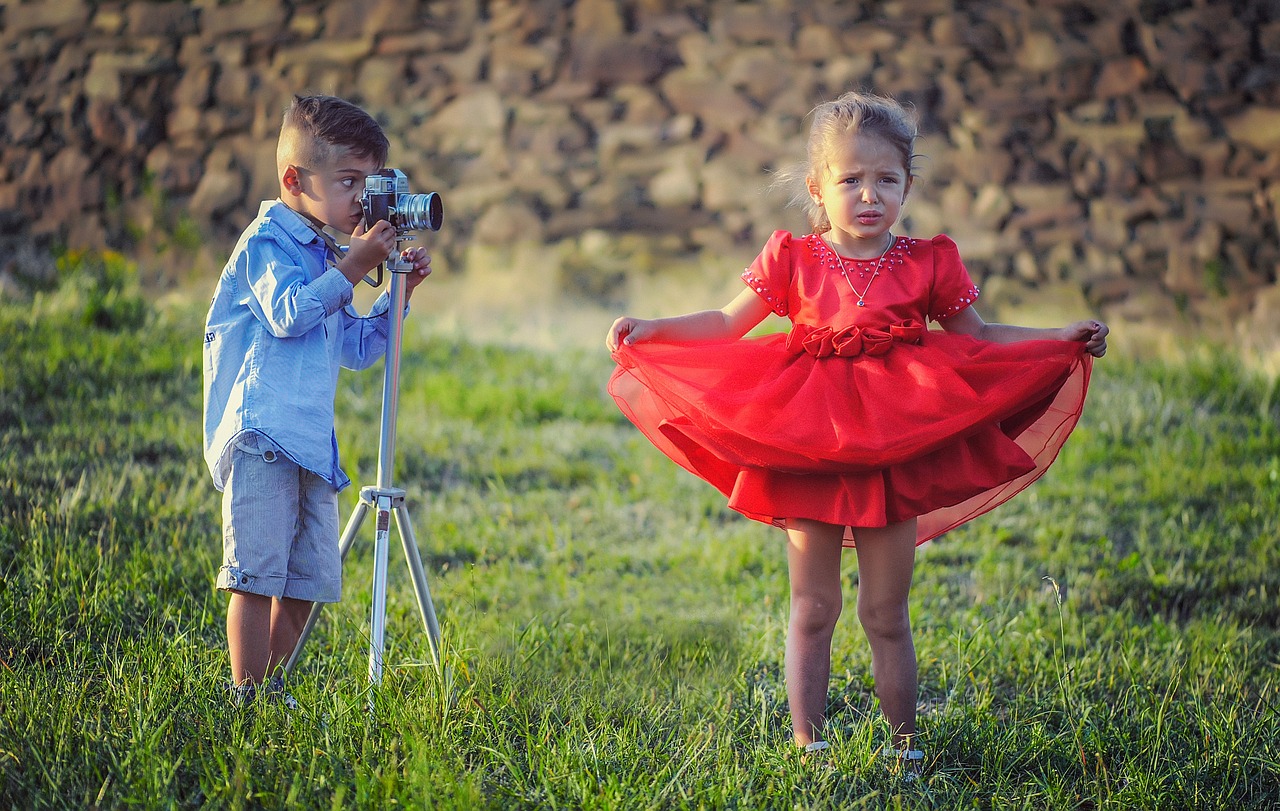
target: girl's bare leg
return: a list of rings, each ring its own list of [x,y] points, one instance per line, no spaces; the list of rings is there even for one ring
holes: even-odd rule
[[[908,601],[915,557],[916,521],[912,520],[880,528],[855,528],[859,576],[857,603],[858,616],[871,647],[873,676],[883,712],[893,730],[895,745],[907,749],[916,732],[917,680],[917,663],[910,621]]]
[[[795,743],[800,747],[822,739],[831,662],[831,642],[836,623],[842,608],[840,565],[844,527],[805,519],[794,519],[787,522],[790,592],[790,611],[785,656],[785,675]]]

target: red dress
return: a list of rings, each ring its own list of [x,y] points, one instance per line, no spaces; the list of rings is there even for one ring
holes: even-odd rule
[[[619,348],[609,390],[626,416],[665,454],[724,493],[731,508],[755,520],[782,526],[787,518],[807,518],[847,527],[845,545],[852,545],[856,527],[880,527],[918,516],[918,543],[923,543],[999,505],[1035,481],[1053,461],[1082,412],[1092,361],[1081,342],[1042,340],[998,344],[924,328],[926,318],[937,322],[970,306],[978,294],[952,240],[940,235],[929,241],[897,237],[872,284],[876,261],[844,259],[845,278],[838,258],[816,234],[798,238],[778,230],[742,279],[793,325],[790,333],[699,344],[640,343]]]

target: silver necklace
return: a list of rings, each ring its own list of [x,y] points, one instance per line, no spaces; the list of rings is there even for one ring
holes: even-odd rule
[[[886,248],[877,260],[873,271],[866,287],[861,293],[855,288],[848,274],[842,257],[832,242],[828,238],[828,244],[839,265],[842,275],[857,298],[857,307],[865,307],[865,298],[875,280],[879,275],[883,261],[896,242],[896,238],[890,234],[890,240]]]

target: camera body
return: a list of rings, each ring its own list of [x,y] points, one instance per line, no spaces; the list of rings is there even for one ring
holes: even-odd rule
[[[398,235],[413,230],[425,230],[438,231],[442,224],[443,208],[439,195],[435,193],[410,193],[408,179],[399,169],[384,168],[366,177],[366,185],[361,201],[367,228],[380,220],[386,220],[395,227]]]

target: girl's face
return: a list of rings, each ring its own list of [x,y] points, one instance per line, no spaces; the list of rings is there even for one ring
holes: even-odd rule
[[[892,239],[887,234],[898,218],[911,184],[911,176],[900,152],[887,140],[877,135],[857,134],[834,145],[829,154],[827,170],[821,177],[808,179],[809,193],[816,203],[823,207],[832,227],[827,238],[844,253],[855,258],[877,258],[888,248]]]

